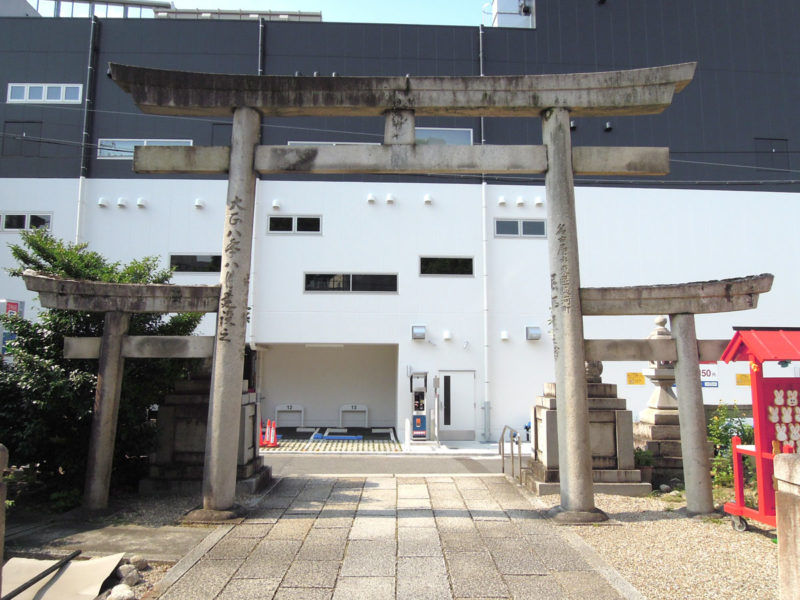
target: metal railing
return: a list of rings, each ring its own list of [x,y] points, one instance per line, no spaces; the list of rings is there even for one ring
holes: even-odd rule
[[[511,476],[515,478],[515,469],[514,446],[516,443],[517,449],[517,460],[518,464],[516,477],[521,481],[521,468],[522,464],[521,443],[521,437],[516,430],[507,425],[503,429],[498,441],[498,448],[502,464],[502,472],[505,473],[505,437],[507,430],[510,435],[509,439],[511,462]]]

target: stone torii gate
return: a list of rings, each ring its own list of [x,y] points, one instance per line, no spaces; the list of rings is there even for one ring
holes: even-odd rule
[[[212,355],[206,339],[199,337],[177,336],[127,336],[131,313],[215,312],[219,307],[220,286],[155,284],[130,284],[72,280],[43,275],[26,269],[22,275],[28,290],[39,292],[40,304],[46,308],[105,313],[102,338],[65,338],[65,358],[99,358],[98,376],[93,412],[89,453],[87,461],[83,505],[86,509],[95,510],[107,508],[125,358],[189,357],[204,357]]]
[[[232,147],[140,147],[135,150],[134,170],[149,173],[228,173],[229,181],[223,243],[223,260],[203,498],[205,510],[226,512],[233,505],[236,450],[228,432],[236,428],[245,336],[256,174],[326,174],[361,173],[426,174],[545,173],[556,382],[558,386],[561,521],[593,521],[607,518],[594,505],[592,482],[578,253],[573,175],[659,175],[669,173],[669,148],[571,147],[569,118],[661,113],[694,77],[695,62],[651,68],[597,73],[523,76],[441,77],[288,77],[177,72],[110,64],[109,76],[128,93],[143,112],[162,115],[233,116]],[[543,130],[543,146],[469,146],[433,147],[415,144],[415,116],[514,117],[541,118]],[[259,146],[260,117],[327,116],[384,116],[385,133],[383,146]]]

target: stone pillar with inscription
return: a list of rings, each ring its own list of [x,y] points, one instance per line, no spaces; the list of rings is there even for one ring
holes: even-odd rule
[[[255,149],[260,137],[260,115],[255,109],[244,107],[234,110],[229,178],[223,239],[221,272],[220,277],[221,287],[208,422],[203,490],[203,510],[218,511],[224,519],[233,506],[235,492],[238,438],[240,411],[252,244],[256,177],[254,166]]]
[[[558,413],[559,417],[557,422],[561,501],[554,518],[563,522],[587,522],[604,520],[608,517],[594,506],[587,386],[584,373],[585,365],[584,337],[580,296],[580,284],[572,157],[568,109],[554,108],[542,113],[543,139],[548,155],[548,169],[546,175],[549,261],[552,299],[551,303]]]

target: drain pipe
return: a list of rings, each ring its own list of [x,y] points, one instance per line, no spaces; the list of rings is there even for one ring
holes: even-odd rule
[[[76,210],[75,243],[81,243],[81,214],[85,199],[86,179],[88,175],[91,145],[91,133],[93,122],[95,93],[96,61],[97,57],[96,46],[100,28],[100,21],[96,16],[92,16],[90,26],[89,43],[86,78],[81,145],[80,171],[79,178]]]
[[[484,420],[484,441],[490,441],[491,435],[491,414],[489,364],[489,325],[488,272],[488,234],[487,185],[485,174],[481,174],[481,207],[482,229],[482,260],[483,264],[482,301],[483,335],[483,363],[484,381],[483,386],[484,398],[483,402]],[[484,77],[484,27],[482,23],[479,27],[479,60],[480,76]],[[485,145],[485,128],[484,117],[480,116],[480,127],[481,145]]]

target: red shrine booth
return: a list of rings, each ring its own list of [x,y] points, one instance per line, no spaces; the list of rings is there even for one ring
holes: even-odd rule
[[[732,440],[735,500],[725,504],[724,510],[731,515],[734,528],[740,531],[746,530],[748,524],[743,517],[748,517],[772,526],[776,527],[775,494],[773,475],[773,458],[776,453],[796,452],[800,443],[800,377],[764,377],[763,363],[770,361],[776,362],[800,360],[800,328],[733,328],[737,331],[721,356],[722,362],[749,361],[754,427],[754,445],[743,445],[737,435]],[[745,455],[755,457],[758,503],[757,510],[744,505],[744,477],[742,460]]]

